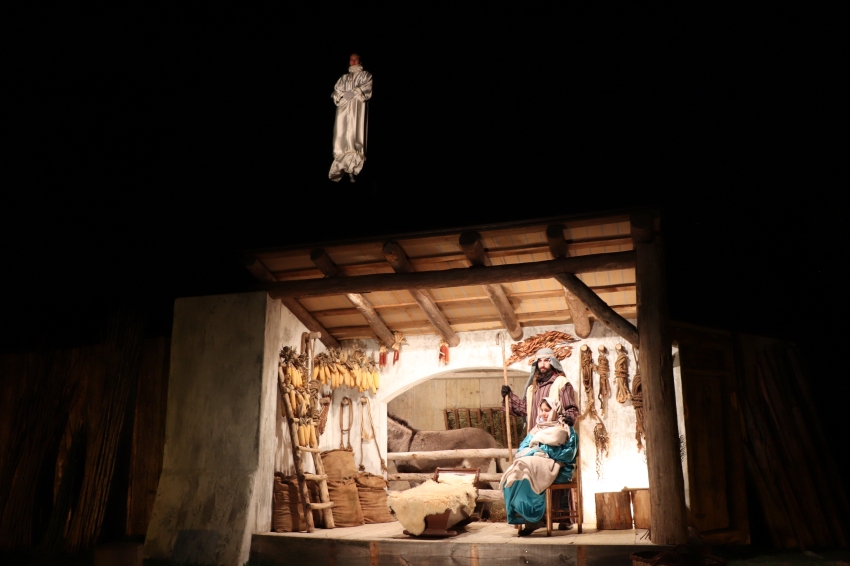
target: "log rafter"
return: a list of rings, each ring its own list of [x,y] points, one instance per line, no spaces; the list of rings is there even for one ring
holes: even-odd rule
[[[458,346],[460,340],[433,299],[424,288],[414,288],[407,289],[436,330],[451,347]],[[397,274],[413,274],[413,268],[408,259],[405,251],[399,244],[393,241],[388,241],[383,248],[383,255]]]
[[[356,309],[366,320],[369,325],[375,333],[379,341],[387,347],[391,347],[394,341],[393,334],[387,327],[369,300],[359,293],[348,293],[347,297],[354,305]],[[326,277],[337,277],[341,275],[340,271],[336,265],[324,249],[318,248],[311,253],[310,257],[313,262],[322,272]]]
[[[590,321],[587,315],[587,306],[572,292],[565,287],[565,299],[570,309],[576,335],[581,338],[586,338],[590,335],[592,328]],[[568,257],[568,246],[564,236],[564,227],[559,224],[547,226],[546,235],[548,241],[550,252],[554,258],[564,257]]]
[[[574,295],[589,309],[600,322],[635,346],[639,347],[638,329],[606,304],[595,292],[576,276],[568,273],[555,275],[555,279]]]
[[[552,290],[534,291],[507,293],[507,298],[514,305],[533,300],[564,297],[564,290]],[[453,297],[434,299],[436,304],[442,306],[458,303],[471,304],[489,304],[490,298],[485,295],[474,297]],[[619,284],[589,285],[597,293],[635,292],[635,287],[634,283]],[[333,308],[312,310],[312,314],[318,318],[359,314],[358,309],[352,308]],[[414,302],[404,302],[402,303],[380,304],[372,304],[377,311],[404,310],[418,305]]]
[[[631,246],[633,241],[631,236],[602,236],[589,239],[566,242],[567,251],[577,252],[581,250],[611,246]],[[550,251],[550,247],[544,243],[507,246],[485,249],[489,258],[501,258],[519,255],[538,254]],[[445,252],[408,258],[415,269],[426,269],[433,265],[452,262],[463,261],[466,256],[461,252]],[[272,272],[277,280],[283,280],[313,278],[320,278],[323,274],[316,268],[298,268],[294,269],[277,270]],[[382,261],[368,260],[358,262],[337,264],[341,272],[345,276],[358,275],[359,271],[383,268],[386,264]]]
[[[522,339],[523,335],[522,329],[511,304],[500,284],[484,284],[483,288],[496,310],[503,325],[513,340],[518,341]],[[473,267],[485,267],[490,266],[491,262],[483,246],[480,234],[474,231],[468,231],[461,234],[459,238],[459,244],[464,254]]]
[[[316,279],[270,282],[262,286],[274,297],[288,296],[301,297],[320,296],[411,289],[425,289],[514,282],[551,278],[560,273],[575,274],[631,268],[635,266],[635,252],[631,250],[625,251],[596,254],[517,264],[497,265],[479,269],[457,268],[435,271],[410,272]]]
[[[311,331],[320,333],[320,341],[324,344],[326,348],[339,348],[340,344],[320,322],[305,308],[294,297],[288,296],[280,296],[280,300],[307,329]],[[276,281],[274,277],[261,261],[254,256],[248,255],[243,257],[244,266],[259,280],[268,283]]]
[[[518,313],[517,316],[522,326],[536,326],[548,324],[562,324],[564,319],[569,318],[570,310],[558,310],[556,311],[541,311],[529,313]],[[502,322],[498,315],[480,315],[472,317],[454,318],[449,321],[452,326],[479,323]],[[431,327],[430,323],[426,320],[394,323],[393,326],[399,330],[406,331],[421,329]],[[336,326],[331,329],[336,333],[355,332],[368,333],[370,326]],[[613,308],[618,314],[622,313],[633,316],[637,309],[635,303],[625,305],[618,305]]]

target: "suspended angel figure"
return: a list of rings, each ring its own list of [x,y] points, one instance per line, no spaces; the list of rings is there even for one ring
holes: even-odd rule
[[[354,183],[354,176],[361,172],[366,156],[367,123],[366,103],[372,96],[372,75],[363,69],[359,55],[355,53],[350,56],[348,73],[342,76],[336,83],[332,97],[337,107],[334,130],[333,151],[334,160],[330,168],[329,177],[331,181],[339,181],[345,173],[349,174],[350,181]]]

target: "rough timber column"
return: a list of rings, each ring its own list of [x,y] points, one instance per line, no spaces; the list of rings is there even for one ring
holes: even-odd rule
[[[240,566],[248,561],[252,533],[270,531],[275,444],[275,423],[277,392],[277,358],[281,340],[282,305],[262,292],[179,299],[175,302],[163,467],[144,548],[145,559]]]
[[[640,350],[639,357],[643,386],[645,423],[651,511],[651,541],[656,544],[680,544],[687,542],[687,522],[684,495],[684,483],[680,457],[673,374],[671,334],[669,330],[665,275],[661,239],[654,229],[654,221],[650,213],[634,213],[631,219],[631,230],[636,252],[636,285]]]

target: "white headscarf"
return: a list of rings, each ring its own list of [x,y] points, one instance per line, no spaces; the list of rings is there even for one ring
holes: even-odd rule
[[[543,420],[538,407],[537,425],[543,422],[557,422],[558,411],[560,404],[556,398],[552,397],[545,397],[541,400],[541,404],[545,401],[551,408],[548,419],[547,421]]]

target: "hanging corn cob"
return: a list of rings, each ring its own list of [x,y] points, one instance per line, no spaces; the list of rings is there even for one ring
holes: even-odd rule
[[[279,377],[284,384],[291,384],[293,387],[300,388],[304,386],[307,376],[307,358],[306,354],[299,355],[294,348],[286,346],[280,351],[279,372]]]
[[[328,384],[333,390],[340,387],[357,388],[361,393],[369,389],[376,393],[380,383],[378,368],[374,360],[358,348],[351,351],[336,349],[330,349],[317,355],[314,359],[315,374],[319,383]]]
[[[379,366],[382,368],[386,367],[387,363],[387,348],[385,345],[381,345],[379,349]]]

